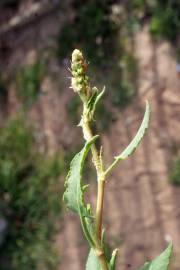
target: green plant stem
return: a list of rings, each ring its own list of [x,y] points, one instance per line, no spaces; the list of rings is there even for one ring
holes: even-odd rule
[[[98,189],[97,194],[97,198],[96,217],[96,236],[100,243],[101,240],[102,226],[103,206],[104,196],[105,180],[103,168],[102,163],[100,159],[100,156],[96,147],[94,143],[91,148],[92,153],[93,157],[93,162],[95,166],[97,173]],[[84,114],[82,118],[82,124],[83,132],[84,136],[87,141],[91,139],[92,139],[93,135],[90,126],[90,122],[86,116],[86,114]]]
[[[91,148],[93,158],[93,162],[95,166],[97,174],[98,185],[97,198],[96,215],[95,219],[96,225],[96,233],[97,241],[98,245],[96,253],[99,259],[100,265],[101,263],[102,270],[108,270],[108,265],[105,257],[103,248],[101,246],[102,227],[103,211],[104,194],[105,186],[105,176],[102,162],[100,154],[98,154],[98,151],[95,144],[93,144]],[[86,113],[86,107],[84,107],[83,115],[81,124],[85,140],[87,141],[91,139],[92,139],[93,135],[90,126],[90,121],[87,116]]]
[[[102,270],[109,270],[108,267],[108,263],[107,265],[106,259],[104,253],[104,252],[105,251],[102,250],[98,251],[99,255],[98,256],[100,264],[101,264]]]
[[[82,128],[85,140],[88,141],[92,139],[93,135],[91,130],[89,121],[87,117],[83,115],[82,120]],[[91,147],[92,154],[93,158],[93,162],[97,172],[97,176],[98,175],[100,167],[100,161],[97,149],[94,143]]]
[[[103,212],[104,196],[105,184],[105,180],[99,178],[98,183],[98,192],[97,199],[96,216],[96,234],[97,238],[101,241],[102,229],[102,222]]]

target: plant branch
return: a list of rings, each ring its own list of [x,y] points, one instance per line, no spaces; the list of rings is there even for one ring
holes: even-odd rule
[[[100,152],[99,154],[95,144],[96,143],[94,143],[91,148],[92,153],[93,157],[93,162],[95,166],[97,174],[98,187],[97,196],[96,216],[96,235],[99,242],[101,241],[102,227],[103,206],[104,198],[105,180],[105,176],[103,166],[102,158]],[[86,105],[84,105],[84,107],[81,124],[85,140],[89,140],[92,139],[93,135],[90,126],[90,121],[87,116],[86,111]]]
[[[96,217],[95,215],[96,231],[96,235],[98,243],[98,247],[101,242],[102,230],[103,209],[104,198],[105,182],[105,176],[104,172],[102,159],[101,154],[98,154],[98,151],[96,147],[95,142],[91,147],[92,154],[93,158],[93,162],[95,166],[97,174],[98,187],[97,196]],[[81,125],[82,125],[82,128],[85,140],[89,140],[92,139],[93,135],[90,126],[90,121],[86,115],[86,107],[84,107]],[[98,256],[102,269],[103,270],[108,270],[108,266],[106,260],[102,247],[100,246],[98,249],[98,253],[101,253]]]
[[[104,176],[103,178],[99,178],[98,183],[98,190],[97,199],[96,216],[96,235],[99,240],[101,240],[102,230],[102,222],[103,212],[104,196],[105,185],[105,181]]]
[[[96,105],[101,96],[102,96],[103,92],[96,97],[97,89],[91,88],[89,84],[89,79],[86,73],[87,69],[87,64],[82,54],[79,50],[74,50],[72,57],[71,70],[72,68],[71,88],[72,87],[74,91],[78,93],[82,101],[83,105],[83,112],[81,121],[79,125],[82,127],[83,134],[86,141],[90,141],[93,137],[93,134],[90,126],[93,116]],[[101,239],[102,237],[102,229],[103,207],[104,195],[105,183],[105,179],[104,168],[102,158],[102,150],[98,151],[94,142],[91,146],[91,150],[93,158],[93,162],[96,169],[97,175],[98,186],[97,197],[97,201],[95,221],[96,232],[96,245],[95,250],[97,258],[98,257],[100,265],[102,270],[108,270],[108,265],[107,260],[104,253],[104,248],[103,248]],[[96,100],[92,101],[95,96]]]
[[[115,159],[111,165],[109,166],[105,172],[105,176],[107,176],[109,174],[119,161],[118,159]]]
[[[87,117],[85,111],[86,111],[86,107],[84,110],[84,112],[82,118],[81,124],[84,137],[86,141],[88,141],[92,139],[93,135],[93,134],[90,127],[90,122]],[[97,176],[98,175],[100,168],[100,160],[97,148],[96,147],[95,142],[93,145],[92,143],[91,149],[93,158],[93,162],[97,172]]]

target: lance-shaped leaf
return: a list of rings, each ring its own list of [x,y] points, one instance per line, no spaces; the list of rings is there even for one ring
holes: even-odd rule
[[[110,262],[109,266],[110,264],[110,270],[115,270],[116,265],[116,261],[118,249],[115,249],[112,254],[112,255]]]
[[[131,142],[125,149],[121,154],[115,157],[115,161],[111,164],[109,168],[107,169],[106,174],[108,174],[111,170],[118,162],[118,161],[126,159],[129,156],[134,152],[142,140],[144,136],[149,125],[150,115],[150,107],[148,101],[146,101],[146,108],[142,123],[137,133],[134,138]]]
[[[168,270],[169,264],[170,264],[170,260],[172,253],[172,251],[173,247],[171,242],[163,253],[162,253],[156,258],[151,262],[144,263],[146,264],[138,270]]]
[[[103,95],[105,91],[105,86],[101,92],[100,93],[96,87],[94,87],[92,88],[93,92],[93,93],[91,97],[88,102],[88,110],[92,120],[92,118],[93,118],[97,104]]]
[[[89,151],[91,146],[94,143],[95,139],[99,136],[94,136],[90,141],[86,143],[83,149],[77,154],[75,156],[71,162],[70,167],[70,169],[66,179],[64,196],[63,197],[64,201],[69,209],[78,214],[79,214],[83,230],[85,235],[91,246],[95,246],[94,236],[93,238],[92,217],[90,206],[85,204],[84,199],[84,193],[87,186],[83,186],[82,183],[82,176],[84,164],[87,155]]]

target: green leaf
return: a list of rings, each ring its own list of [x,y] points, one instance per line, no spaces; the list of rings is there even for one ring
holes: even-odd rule
[[[91,249],[89,253],[88,259],[86,265],[86,270],[101,270],[101,268],[97,257],[93,249]]]
[[[149,125],[150,115],[150,107],[148,101],[146,101],[146,109],[144,115],[143,120],[139,129],[134,138],[131,142],[119,156],[115,156],[115,160],[114,161],[109,167],[106,171],[105,174],[107,175],[118,162],[118,161],[126,159],[129,156],[134,152],[142,140],[144,136]]]
[[[107,243],[105,234],[105,230],[103,227],[102,231],[101,244],[101,245],[104,251],[105,256],[108,262],[111,260],[111,249],[109,244]]]
[[[103,228],[101,242],[101,246],[104,252],[106,259],[106,260],[108,264],[108,269],[111,270],[115,270],[115,265],[117,254],[117,249],[113,251],[112,255],[111,257],[111,253],[109,245],[106,243],[105,238],[105,231]],[[91,249],[89,253],[89,254],[86,266],[86,270],[101,270],[101,267],[98,259],[93,249]]]
[[[173,246],[171,242],[163,253],[162,253],[156,258],[151,262],[144,263],[146,264],[138,270],[168,270],[168,265],[169,267],[170,260],[172,253]]]
[[[146,101],[146,108],[142,123],[136,135],[129,145],[127,147],[120,155],[115,157],[115,159],[119,160],[123,160],[125,159],[134,152],[142,140],[144,136],[149,125],[150,115],[150,107],[148,101]]]
[[[101,267],[98,259],[93,249],[91,249],[89,253],[88,258],[86,265],[86,270],[101,270]],[[112,254],[112,256],[110,260],[110,262],[108,262],[109,268],[109,270],[115,270],[117,254],[118,249],[115,249]]]
[[[94,142],[97,137],[98,136],[94,136],[91,141],[87,142],[82,150],[78,153],[75,156],[71,162],[70,167],[70,169],[66,178],[65,185],[65,190],[63,198],[68,208],[72,210],[74,212],[79,214],[80,209],[83,204],[84,206],[84,200],[82,195],[83,195],[85,190],[87,186],[82,187],[82,176],[84,164],[87,155],[89,151],[91,146]]]
[[[64,191],[63,199],[69,209],[78,214],[79,214],[81,222],[82,227],[85,235],[88,241],[91,246],[94,246],[95,244],[93,233],[94,229],[93,228],[93,222],[92,224],[93,219],[90,206],[85,204],[84,199],[84,194],[87,187],[82,185],[82,176],[84,164],[87,155],[89,151],[91,146],[94,142],[98,136],[94,136],[90,141],[86,143],[83,149],[77,154],[75,156],[71,162],[70,167],[70,169],[66,179],[65,186],[65,193]]]
[[[118,249],[115,249],[112,254],[112,256],[110,262],[110,270],[115,270],[116,265],[116,261]]]
[[[91,97],[88,102],[88,110],[92,120],[93,118],[97,104],[103,95],[105,91],[105,86],[103,89],[99,94],[99,92],[97,88],[95,87],[93,87],[93,93]]]

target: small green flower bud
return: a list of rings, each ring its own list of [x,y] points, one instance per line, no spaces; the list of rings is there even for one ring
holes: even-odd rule
[[[77,71],[73,71],[72,69],[72,73],[73,77],[77,77],[78,76]]]
[[[79,84],[83,84],[83,78],[79,77],[78,76],[77,81]]]
[[[79,61],[83,61],[83,56],[81,52],[77,49],[75,49],[72,54],[72,63],[75,62]]]
[[[77,75],[83,75],[84,73],[84,71],[82,67],[81,66],[78,70],[77,68]]]
[[[83,100],[89,98],[89,88],[90,90],[89,83],[89,79],[87,75],[86,74],[87,68],[87,64],[82,54],[79,50],[75,49],[72,54],[72,60],[71,67],[72,73],[71,86],[76,93],[77,91],[81,98],[81,100],[83,96]]]

